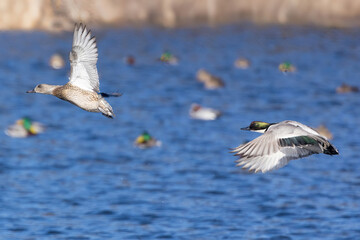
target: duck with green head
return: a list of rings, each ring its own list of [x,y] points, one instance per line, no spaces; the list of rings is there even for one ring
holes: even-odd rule
[[[282,72],[294,72],[296,71],[296,67],[292,64],[289,62],[283,62],[285,63],[281,63],[279,66],[279,70]]]
[[[237,166],[241,166],[255,172],[263,172],[263,173],[283,167],[291,160],[309,156],[309,155],[322,153],[330,155],[335,155],[339,154],[337,149],[329,142],[327,138],[311,128],[301,123],[295,121],[287,120],[277,123],[268,123],[260,121],[254,121],[247,127],[241,129],[263,133],[263,135],[249,142],[236,147],[232,152],[239,157]]]
[[[147,148],[157,146],[161,146],[161,142],[152,137],[147,131],[144,131],[141,135],[137,137],[134,143],[137,147],[142,148]]]
[[[16,138],[22,138],[38,134],[44,132],[45,128],[42,124],[31,120],[29,117],[24,117],[24,118],[17,120],[16,123],[8,127],[5,131],[5,133],[9,136]]]
[[[170,52],[169,51],[165,51],[161,56],[159,60],[163,62],[167,63],[171,65],[176,65],[178,63],[178,59]]]

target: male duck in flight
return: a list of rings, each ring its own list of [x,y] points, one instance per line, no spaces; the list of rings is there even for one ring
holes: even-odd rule
[[[287,120],[277,123],[269,123],[258,121],[253,121],[250,126],[242,129],[263,133],[264,134],[253,140],[236,148],[232,151],[235,155],[240,157],[237,166],[241,166],[255,172],[265,172],[283,167],[291,160],[309,156],[309,155],[322,153],[330,155],[335,155],[339,154],[337,149],[323,136],[313,129],[299,122]]]

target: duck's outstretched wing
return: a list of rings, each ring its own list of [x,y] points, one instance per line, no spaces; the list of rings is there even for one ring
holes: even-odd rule
[[[291,160],[308,156],[312,154],[322,153],[328,141],[318,136],[312,135],[296,136],[284,138],[277,138],[274,133],[269,132],[264,134],[250,142],[239,146],[232,151],[235,155],[241,157],[237,161],[237,166],[241,166],[248,169],[256,173],[261,171],[263,173],[283,167]]]
[[[81,88],[85,90],[99,92],[99,79],[96,65],[98,57],[98,54],[95,37],[91,37],[91,32],[87,29],[85,25],[80,24],[76,24],[74,32],[72,49],[69,56],[70,60],[71,67],[71,71],[69,83],[73,85]]]

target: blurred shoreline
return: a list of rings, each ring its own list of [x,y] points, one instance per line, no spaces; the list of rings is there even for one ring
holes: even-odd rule
[[[223,24],[247,22],[252,22],[258,24],[282,24],[311,25],[327,27],[360,27],[360,1],[356,0],[255,0],[248,1],[244,0],[31,0],[2,0],[0,6],[0,30],[40,30],[53,31],[72,30],[74,22],[84,22],[94,27],[111,26],[123,27],[134,26],[138,27],[147,26],[159,26],[169,28],[202,25],[214,26]]]

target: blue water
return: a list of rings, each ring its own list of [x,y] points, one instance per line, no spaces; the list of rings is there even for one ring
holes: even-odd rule
[[[274,239],[360,239],[360,202],[359,125],[360,119],[359,94],[336,94],[335,89],[343,82],[359,86],[360,68],[360,29],[345,30],[286,27],[225,26],[220,28],[170,29],[93,29],[99,48],[98,68],[101,81],[100,87],[103,92],[123,92],[123,97],[109,99],[117,116],[113,121],[101,115],[84,111],[55,97],[24,93],[40,83],[63,84],[67,81],[69,66],[62,70],[53,70],[48,65],[48,60],[55,51],[67,56],[72,42],[72,33],[52,34],[37,32],[0,32],[0,115],[0,127],[4,129],[22,116],[29,116],[47,126],[47,131],[41,135],[17,140],[0,133],[0,239]],[[234,165],[235,158],[228,149],[255,138],[258,134],[239,130],[254,120],[277,122],[288,119],[295,120],[314,127],[324,123],[334,135],[332,142],[339,150],[340,156],[316,155],[294,161],[282,169],[265,174],[250,174]],[[223,111],[223,116],[216,121],[206,122],[189,119],[188,110],[193,101]],[[210,91],[204,89],[202,84],[196,81],[196,70],[203,68],[224,79],[226,88]],[[144,129],[163,142],[162,147],[143,150],[133,147],[133,141]],[[179,65],[171,66],[156,61],[165,50],[169,50],[179,58]],[[233,63],[238,56],[248,57],[252,64],[248,70],[235,69]],[[285,60],[292,63],[299,69],[295,74],[279,72],[278,65]],[[136,56],[136,66],[127,66],[122,60],[128,53]]]

